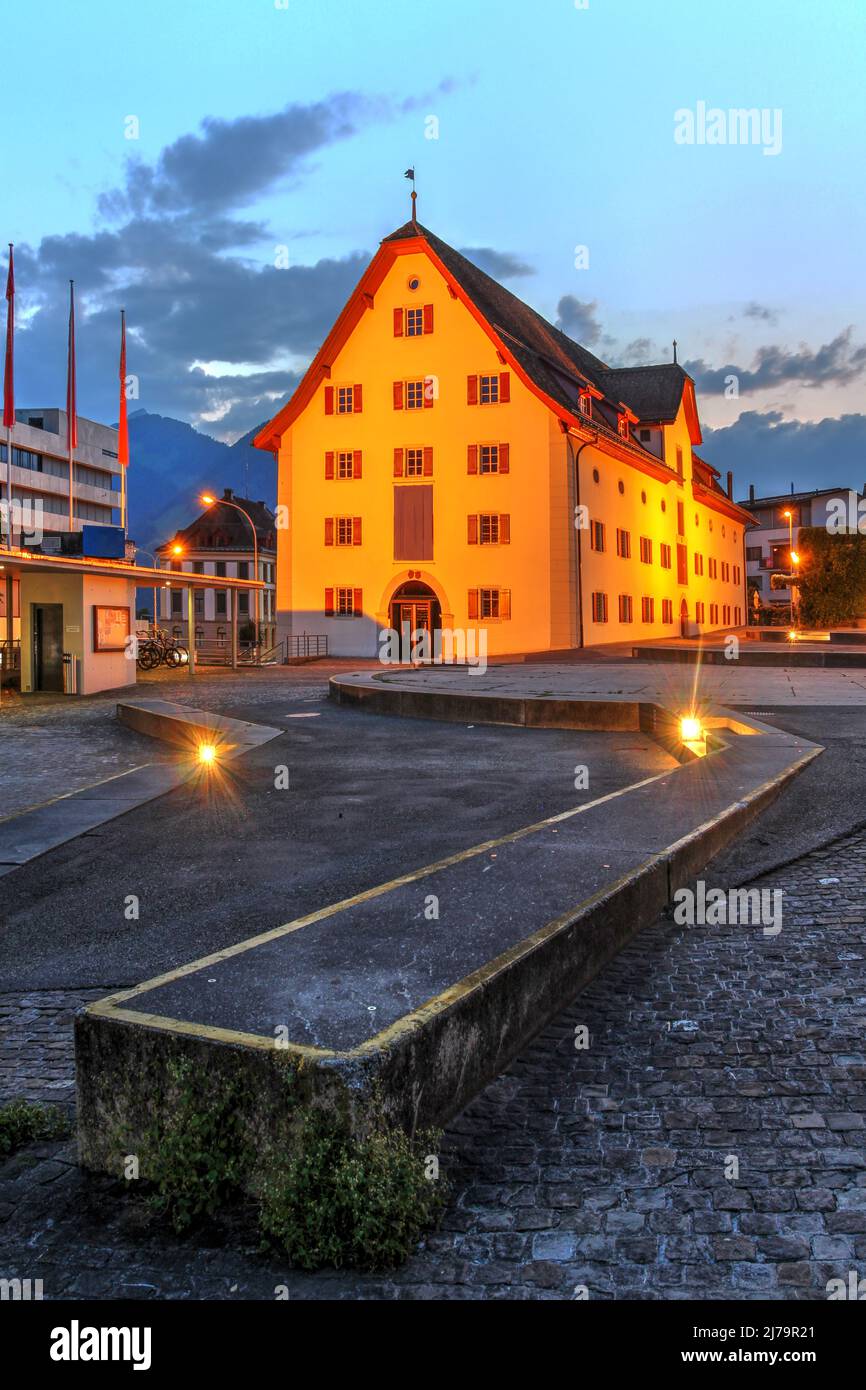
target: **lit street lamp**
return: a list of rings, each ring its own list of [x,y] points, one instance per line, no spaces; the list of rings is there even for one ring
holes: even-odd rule
[[[254,578],[257,583],[259,578],[258,565],[258,549],[256,528],[248,512],[234,501],[224,498],[218,499],[208,493],[203,493],[200,498],[201,502],[208,507],[218,504],[224,506],[232,507],[243,515],[251,527],[253,539],[254,567]],[[256,587],[253,592],[255,640],[255,645],[258,646],[259,640],[259,591]],[[233,603],[237,602],[238,594],[232,598]]]

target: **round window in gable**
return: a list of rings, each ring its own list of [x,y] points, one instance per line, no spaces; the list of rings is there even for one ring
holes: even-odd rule
[[[420,286],[420,278],[417,276],[410,276],[407,282],[408,289],[413,292],[417,291]]]
[[[618,485],[618,490],[621,496],[624,494],[624,482],[621,480],[619,480]]]
[[[599,469],[593,469],[593,480],[597,485],[600,480]]]

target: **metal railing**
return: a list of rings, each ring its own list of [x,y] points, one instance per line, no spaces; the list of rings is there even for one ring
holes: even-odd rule
[[[21,651],[19,638],[14,640],[0,642],[0,685],[14,686],[20,684],[21,662]]]
[[[328,635],[307,634],[292,635],[288,640],[288,658],[328,657]]]

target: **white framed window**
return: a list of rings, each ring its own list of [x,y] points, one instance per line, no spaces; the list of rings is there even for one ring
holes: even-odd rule
[[[499,470],[499,448],[498,444],[491,444],[485,445],[483,444],[479,446],[479,470],[481,474],[486,474],[497,473]]]
[[[337,414],[343,414],[354,413],[354,408],[355,390],[354,386],[341,386],[337,388]]]
[[[482,404],[499,402],[499,375],[479,376],[479,399]]]
[[[405,476],[410,477],[414,477],[423,476],[423,448],[408,448],[405,454]]]
[[[406,408],[410,410],[415,409],[422,409],[424,406],[424,381],[423,380],[412,380],[406,382]]]

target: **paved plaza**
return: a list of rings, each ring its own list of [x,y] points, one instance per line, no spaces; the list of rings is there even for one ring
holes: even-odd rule
[[[443,1161],[452,1191],[442,1224],[400,1271],[383,1277],[331,1271],[304,1275],[260,1254],[240,1221],[216,1222],[183,1241],[150,1224],[119,1183],[79,1172],[72,1140],[29,1146],[0,1165],[0,1273],[44,1279],[45,1297],[270,1298],[284,1284],[293,1298],[574,1298],[822,1299],[828,1283],[866,1262],[866,814],[866,686],[854,672],[705,668],[699,673],[700,698],[731,705],[823,746],[826,750],[706,872],[707,881],[758,886],[784,895],[783,930],[775,937],[747,925],[680,927],[668,913],[640,934],[447,1128]],[[27,1097],[73,1109],[72,1017],[103,994],[434,859],[575,804],[574,763],[583,760],[598,772],[593,795],[659,769],[661,752],[639,736],[439,724],[342,710],[326,699],[329,675],[373,668],[353,661],[232,677],[230,673],[149,681],[138,693],[275,725],[282,737],[236,762],[227,797],[204,802],[183,786],[0,879],[0,1028],[0,1098]],[[437,670],[409,677],[451,689],[466,681],[490,694],[506,688],[685,702],[692,695],[693,667],[595,661],[490,669],[484,676]],[[116,767],[175,757],[166,747],[113,725],[114,699],[21,703],[0,715],[0,737],[27,740],[41,724],[71,742],[110,726]],[[273,766],[283,757],[299,794],[281,803],[273,790]],[[121,905],[130,891],[142,899],[139,921],[125,921]],[[579,1026],[588,1028],[589,1047],[574,1047]]]

